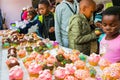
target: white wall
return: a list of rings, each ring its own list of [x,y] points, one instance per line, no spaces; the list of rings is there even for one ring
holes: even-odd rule
[[[20,14],[21,16],[21,11],[23,7],[31,6],[32,5],[32,1],[31,3],[32,0],[1,0],[1,7],[3,14],[3,16],[5,16],[7,26],[11,27],[10,26],[10,23],[15,21],[19,21],[21,19]]]

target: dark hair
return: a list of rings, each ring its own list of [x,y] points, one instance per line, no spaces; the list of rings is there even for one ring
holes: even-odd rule
[[[101,10],[104,8],[104,4],[100,3],[98,4],[97,4],[96,8],[97,6],[96,11],[97,12],[103,11]]]
[[[50,6],[50,2],[49,4],[48,0],[40,0],[39,3],[39,4],[43,4],[47,6],[48,8]]]
[[[105,11],[104,10],[102,15],[104,16],[105,15],[115,15],[119,17],[119,21],[120,19],[120,6],[113,6],[115,7],[111,7],[107,8]]]
[[[37,13],[35,9],[32,9],[27,12],[34,17],[38,14]]]

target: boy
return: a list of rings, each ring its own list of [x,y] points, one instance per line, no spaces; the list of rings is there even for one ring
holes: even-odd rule
[[[119,33],[120,27],[120,7],[114,6],[116,7],[111,7],[107,9],[103,12],[102,24],[102,28],[105,33],[106,33],[105,38],[104,36],[100,43],[100,54],[102,54],[105,59],[112,63],[120,62],[120,31]]]
[[[55,40],[55,36],[54,23],[54,14],[49,11],[49,7],[50,5],[48,1],[46,0],[41,0],[38,5],[39,12],[40,14],[39,19],[41,22],[43,27],[42,31],[43,29],[42,34],[43,38],[49,38],[51,40]]]
[[[68,26],[69,20],[72,15],[77,14],[77,10],[78,12],[77,7],[77,2],[76,2],[73,0],[63,0],[56,8],[55,12],[56,16],[55,17],[55,31],[56,39],[59,43],[61,46],[68,47]]]
[[[77,15],[72,16],[69,23],[68,35],[69,41],[69,46],[70,48],[80,50],[78,51],[82,52],[87,55],[90,55],[90,48],[91,44],[90,44],[92,40],[94,40],[98,37],[95,35],[100,35],[91,30],[89,22],[92,15],[95,10],[96,6],[95,2],[92,0],[82,0],[81,2],[80,0],[79,10],[79,14]]]

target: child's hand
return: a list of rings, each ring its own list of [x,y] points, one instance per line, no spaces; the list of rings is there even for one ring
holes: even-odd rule
[[[95,25],[96,26],[99,28],[102,28],[102,24],[100,22],[96,22]]]
[[[49,30],[50,33],[54,32],[54,27],[51,27]]]
[[[95,30],[95,33],[98,37],[101,33],[101,31],[99,30]]]

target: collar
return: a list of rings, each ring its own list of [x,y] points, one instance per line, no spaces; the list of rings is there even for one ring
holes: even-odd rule
[[[85,21],[89,22],[87,18],[86,19],[85,15],[80,13],[79,16],[85,20]]]

